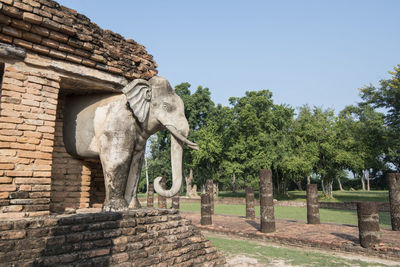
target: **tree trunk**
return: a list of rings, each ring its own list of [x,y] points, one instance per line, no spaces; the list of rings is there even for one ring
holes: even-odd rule
[[[236,191],[236,176],[234,172],[232,179],[232,192],[235,193]]]
[[[185,177],[186,185],[186,195],[189,196],[191,195],[192,190],[193,174],[193,170],[194,169],[190,168],[190,172],[188,177]]]
[[[326,194],[326,189],[324,184],[324,180],[321,176],[321,185],[323,193],[324,194]]]
[[[364,174],[362,175],[361,176],[362,190],[366,190],[364,178]]]
[[[300,181],[295,181],[295,183],[297,186],[299,191],[303,191],[301,183],[301,179]]]
[[[329,182],[328,185],[328,192],[330,197],[332,198],[333,196],[333,180]]]
[[[369,175],[370,177],[369,172],[369,171],[367,168],[365,171],[365,176],[367,183],[367,191],[370,191],[370,182]]]
[[[310,175],[308,175],[307,178],[307,184],[311,184]]]
[[[144,159],[145,161],[145,167],[146,183],[146,195],[148,192],[149,183],[148,170],[147,159],[145,155]]]
[[[287,186],[287,182],[284,176],[285,175],[282,175],[281,190],[281,195],[286,195],[286,196],[288,195]]]
[[[338,175],[337,180],[339,185],[340,191],[343,191],[343,187],[342,187],[340,175],[339,177]]]

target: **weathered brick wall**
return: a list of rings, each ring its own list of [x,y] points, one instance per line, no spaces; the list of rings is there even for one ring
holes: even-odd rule
[[[88,163],[74,158],[66,152],[63,140],[63,110],[66,93],[60,85],[60,75],[30,67],[22,63],[5,64],[4,76],[1,89],[0,108],[0,217],[17,217],[45,215],[51,212],[63,212],[68,208],[77,209],[92,206],[100,206],[104,199],[104,186],[101,165],[97,159]]]
[[[141,78],[148,79],[158,73],[155,69],[157,65],[154,61],[152,56],[148,54],[143,46],[130,39],[126,40],[120,35],[107,30],[103,30],[85,16],[76,12],[76,11],[60,5],[56,2],[51,0],[0,0],[0,42],[13,44],[32,52],[73,63],[82,65],[123,76],[128,79]]]
[[[90,204],[89,202],[90,207],[102,207],[102,203],[104,202],[105,198],[105,190],[104,177],[102,169],[101,164],[98,160],[93,160],[89,162],[89,166],[91,166],[91,174],[90,195]]]
[[[51,200],[51,212],[63,212],[68,208],[76,209],[89,207],[90,199],[90,186],[92,177],[92,168],[95,168],[100,165],[99,161],[90,164],[72,157],[71,155],[67,153],[63,140],[63,111],[67,94],[61,93],[59,95],[57,113],[55,125],[55,136],[52,167]]]
[[[31,218],[23,220],[12,220],[0,221],[0,263],[9,266],[61,266],[65,265],[84,266],[193,266],[199,265],[206,266],[224,265],[225,258],[206,240],[199,230],[188,220],[182,219],[176,210],[143,209],[126,213],[100,213],[38,218]]]
[[[59,77],[44,74],[34,70],[23,70],[12,65],[6,64],[1,92],[0,131],[0,200],[0,217],[21,216],[34,216],[48,214],[50,202],[52,155],[53,150],[57,101],[59,89]]]

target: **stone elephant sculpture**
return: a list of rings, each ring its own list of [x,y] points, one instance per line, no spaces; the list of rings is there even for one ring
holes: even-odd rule
[[[154,182],[156,192],[162,196],[171,197],[178,193],[182,182],[182,153],[184,144],[193,149],[198,149],[197,145],[186,138],[189,132],[189,126],[184,113],[184,104],[180,97],[176,94],[167,80],[159,76],[155,76],[148,81],[140,79],[133,80],[122,90],[124,94],[102,94],[81,96],[77,95],[68,97],[64,109],[64,120],[63,135],[67,152],[81,159],[99,157],[102,165],[104,175],[106,195],[103,207],[103,211],[121,211],[130,208],[139,208],[140,206],[136,196],[147,140],[151,135],[162,129],[167,129],[171,134],[171,148],[172,186],[169,190],[163,189],[160,184],[161,177],[157,177]]]

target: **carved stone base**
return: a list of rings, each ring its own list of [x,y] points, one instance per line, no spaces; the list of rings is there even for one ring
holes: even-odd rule
[[[192,225],[191,221],[182,218],[177,210],[155,209],[142,209],[123,212],[106,212],[30,218],[25,219],[0,221],[0,262],[5,266],[120,266],[147,266],[151,265],[170,266],[186,266],[199,265],[216,266],[225,264],[225,258],[204,238],[199,229]]]

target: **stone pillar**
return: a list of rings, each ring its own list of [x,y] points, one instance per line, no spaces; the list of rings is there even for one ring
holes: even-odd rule
[[[246,219],[255,219],[254,199],[254,192],[253,188],[249,187],[246,187],[245,191],[246,193]]]
[[[359,238],[361,246],[365,248],[369,248],[372,247],[380,242],[379,233],[379,216],[376,202],[358,202],[357,205],[358,224],[359,230]]]
[[[317,184],[307,184],[307,190],[306,188],[307,198],[307,223],[310,224],[320,224],[319,206],[318,201],[318,193]]]
[[[390,209],[391,220],[392,230],[396,231],[400,231],[400,173],[388,173],[387,175],[387,179],[389,187],[389,191]]]
[[[211,179],[207,179],[206,182],[206,192],[210,197],[211,213],[212,214],[214,214],[214,199],[213,195],[214,197],[213,190],[214,189],[213,180]]]
[[[158,208],[165,208],[163,209],[167,208],[167,204],[166,197],[164,197],[159,194],[158,195]],[[166,189],[166,180],[165,176],[162,176],[161,183],[161,187],[164,189]]]
[[[261,232],[266,233],[274,232],[275,230],[274,206],[273,199],[273,191],[272,174],[272,170],[261,169],[259,172],[259,176],[260,180],[259,184],[260,194],[260,212],[261,228]]]
[[[148,186],[147,201],[147,207],[149,208],[153,208],[154,206],[154,186],[153,184],[149,184]]]
[[[206,194],[208,193],[203,193],[201,196],[201,225],[211,225],[212,223],[211,204],[210,195]]]
[[[180,199],[179,195],[172,197],[172,209],[178,209],[179,211],[180,203]]]

